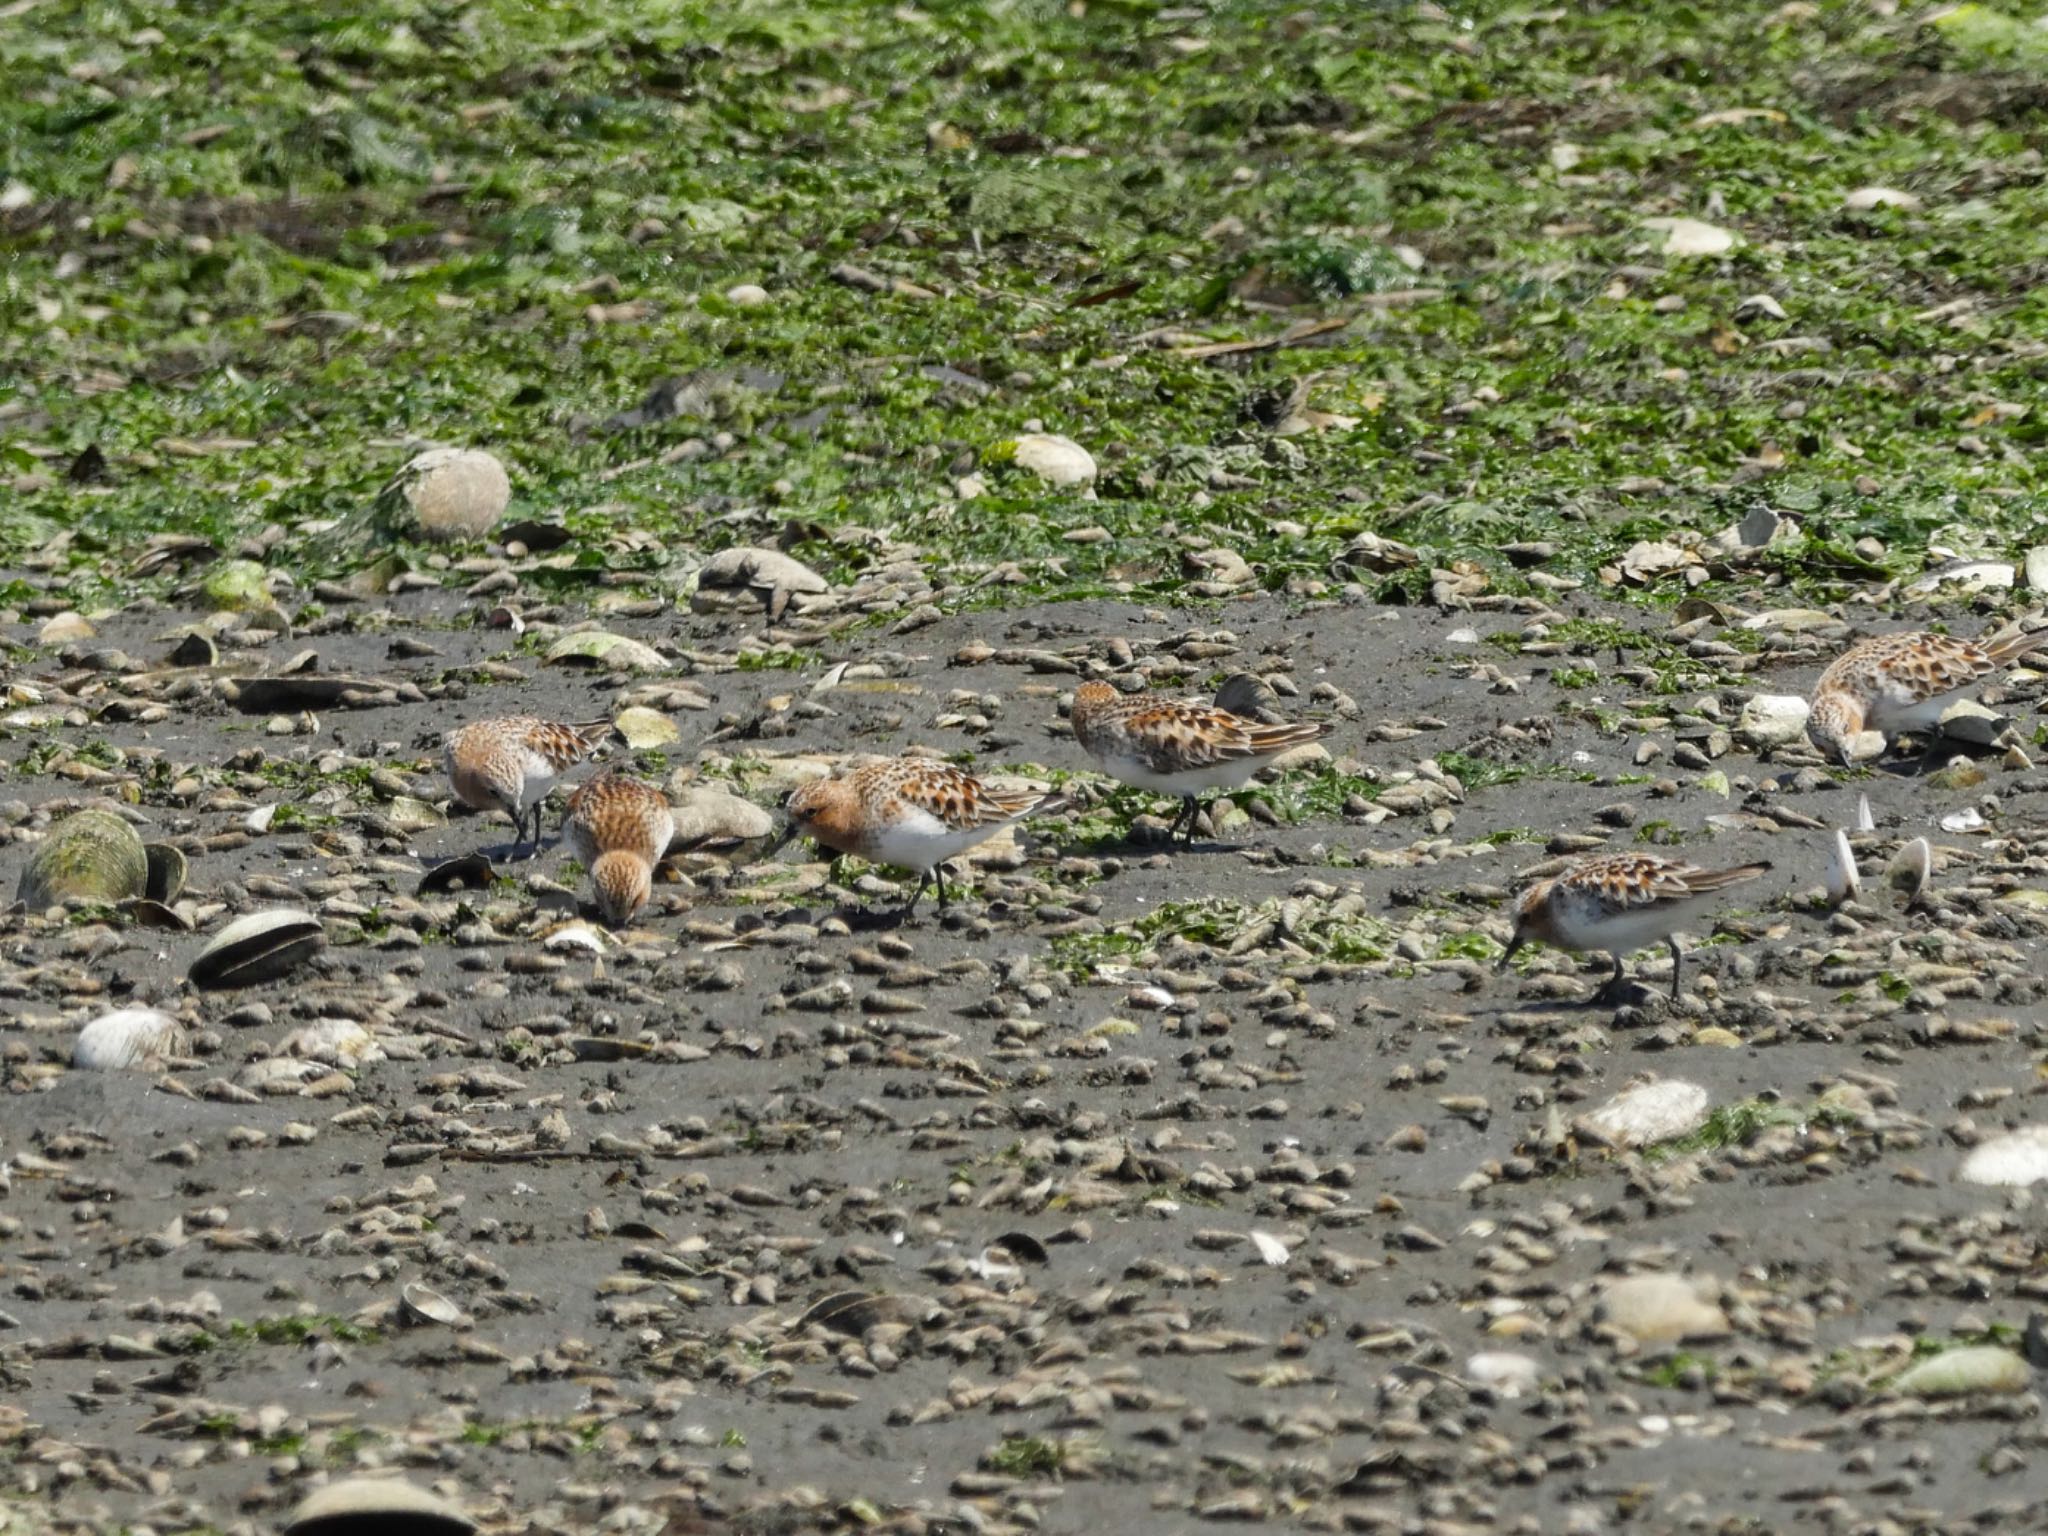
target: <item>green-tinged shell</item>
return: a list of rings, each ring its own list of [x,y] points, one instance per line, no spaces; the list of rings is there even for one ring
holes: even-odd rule
[[[167,906],[175,901],[184,890],[188,874],[188,861],[182,851],[172,844],[153,842],[144,845],[147,870],[145,896],[151,901]]]
[[[668,662],[652,647],[631,638],[603,631],[578,631],[560,637],[545,654],[547,664],[566,664],[649,671],[665,670]]]
[[[306,912],[281,909],[250,914],[229,924],[207,944],[190,966],[190,979],[201,989],[221,989],[250,985],[284,976],[324,947],[324,931],[319,919]]]
[[[385,813],[393,824],[405,833],[414,833],[445,825],[446,817],[434,806],[411,796],[396,796],[385,806]]]
[[[200,582],[200,594],[208,608],[219,611],[248,612],[267,610],[273,606],[266,568],[258,562],[247,560],[230,560],[215,564]]]
[[[300,1503],[282,1528],[286,1536],[467,1536],[476,1529],[476,1523],[451,1503],[428,1490],[394,1476],[345,1479],[315,1491]]]
[[[1927,1397],[1961,1395],[1971,1393],[2009,1393],[2025,1391],[2031,1380],[2031,1371],[2026,1361],[2011,1350],[1991,1345],[1951,1349],[1913,1364],[1887,1383],[1890,1389],[1901,1394]]]
[[[16,897],[33,910],[39,911],[74,899],[112,905],[149,894],[149,860],[139,835],[125,820],[110,811],[87,809],[64,819],[37,845],[21,875]]]
[[[630,747],[636,750],[653,749],[671,744],[680,739],[680,729],[671,717],[659,711],[642,706],[633,706],[620,711],[613,723],[614,728]]]

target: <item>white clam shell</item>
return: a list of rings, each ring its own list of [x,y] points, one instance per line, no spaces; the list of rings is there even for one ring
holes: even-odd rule
[[[101,1015],[84,1025],[74,1043],[72,1065],[78,1069],[102,1071],[155,1066],[167,1057],[181,1053],[185,1046],[185,1029],[174,1016],[153,1008],[126,1008]]]
[[[2048,1124],[2033,1124],[1990,1138],[1973,1148],[1963,1162],[1958,1175],[1963,1182],[1989,1186],[2013,1188],[2026,1187],[2048,1180]]]

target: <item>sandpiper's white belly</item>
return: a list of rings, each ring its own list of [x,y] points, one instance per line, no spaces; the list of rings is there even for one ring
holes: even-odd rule
[[[1668,935],[1683,927],[1694,903],[1688,902],[1679,905],[1604,912],[1590,903],[1569,903],[1559,915],[1555,930],[1563,946],[1576,951],[1599,950],[1623,955],[1662,942]]]
[[[1169,773],[1161,773],[1137,758],[1102,754],[1096,758],[1103,771],[1123,782],[1158,793],[1180,797],[1198,793],[1204,790],[1235,788],[1249,781],[1263,763],[1259,759],[1247,758]]]
[[[962,830],[951,827],[923,809],[907,808],[889,824],[867,833],[865,853],[872,861],[918,871],[928,870],[989,839],[1009,823],[1001,822]]]

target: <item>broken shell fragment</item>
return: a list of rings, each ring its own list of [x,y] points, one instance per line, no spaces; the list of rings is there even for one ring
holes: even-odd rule
[[[159,1066],[166,1058],[183,1053],[186,1043],[186,1034],[177,1017],[153,1008],[127,1008],[101,1015],[84,1025],[74,1043],[72,1065],[83,1070],[106,1071]]]
[[[394,1476],[345,1479],[315,1491],[300,1503],[283,1526],[284,1536],[471,1536],[477,1524],[455,1506],[433,1492]]]
[[[58,823],[35,849],[21,875],[16,896],[34,912],[75,899],[112,905],[148,894],[148,857],[138,833],[113,811],[91,808],[77,812]]]
[[[1706,1121],[1709,1102],[1707,1089],[1678,1079],[1648,1082],[1625,1090],[1576,1122],[1575,1129],[1583,1138],[1616,1148],[1644,1147],[1690,1134]]]
[[[231,923],[210,941],[192,963],[189,975],[195,985],[205,990],[245,986],[283,976],[324,947],[324,930],[319,920],[308,913],[286,909],[253,913]]]
[[[166,906],[176,901],[185,888],[189,867],[185,854],[173,844],[153,842],[143,845],[147,867],[145,895],[148,900]]]

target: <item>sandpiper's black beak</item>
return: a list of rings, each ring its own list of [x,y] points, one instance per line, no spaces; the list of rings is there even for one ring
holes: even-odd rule
[[[1496,972],[1506,970],[1514,956],[1525,943],[1525,937],[1518,931],[1509,941],[1496,964]]]
[[[785,847],[800,835],[800,827],[794,819],[785,815],[783,827],[763,853],[764,860],[776,858]]]

